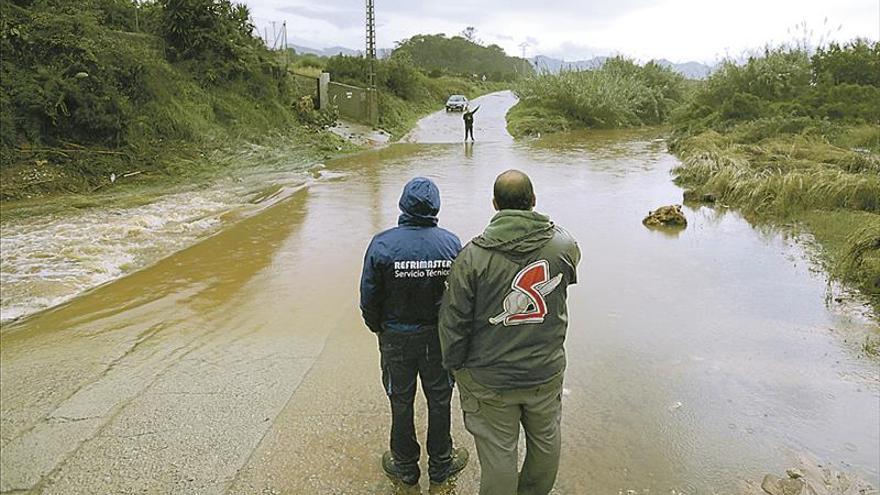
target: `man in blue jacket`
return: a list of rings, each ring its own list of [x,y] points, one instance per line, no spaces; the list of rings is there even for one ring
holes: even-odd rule
[[[453,382],[451,375],[443,368],[437,327],[439,307],[450,266],[461,248],[460,240],[454,234],[437,226],[440,200],[438,187],[428,178],[416,177],[406,184],[399,202],[401,213],[397,226],[374,236],[366,252],[360,287],[362,317],[369,329],[378,335],[379,342],[383,385],[391,403],[392,421],[389,450],[383,455],[382,466],[388,475],[409,485],[416,485],[421,474],[418,464],[421,449],[416,437],[413,419],[416,378],[420,377],[428,408],[427,450],[429,457],[429,476],[432,483],[442,483],[465,467],[468,459],[467,449],[453,447],[450,431],[450,405]]]

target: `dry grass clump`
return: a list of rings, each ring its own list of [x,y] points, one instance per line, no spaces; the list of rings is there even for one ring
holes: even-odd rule
[[[713,195],[718,203],[738,207],[757,220],[799,221],[812,212],[826,212],[821,223],[811,222],[811,227],[824,232],[841,231],[834,243],[833,254],[827,253],[829,270],[836,278],[852,283],[880,309],[880,156],[875,152],[840,148],[815,137],[792,135],[769,138],[753,144],[742,144],[714,131],[708,131],[692,137],[680,139],[673,145],[682,162],[674,171],[677,183],[693,191],[695,195]],[[834,226],[835,219],[853,218],[857,212],[859,220],[853,228],[847,221]]]
[[[716,196],[722,202],[740,207],[759,215],[785,216],[812,209],[833,209],[840,208],[880,213],[880,158],[877,154],[846,150],[799,136],[789,136],[766,140],[756,144],[736,144],[712,131],[678,142],[677,149],[683,163],[674,170],[679,183]]]
[[[847,251],[841,264],[842,276],[856,281],[864,294],[876,300],[880,297],[880,215],[862,228],[854,232],[846,239]]]

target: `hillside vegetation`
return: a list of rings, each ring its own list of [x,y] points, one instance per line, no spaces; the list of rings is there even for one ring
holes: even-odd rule
[[[112,185],[169,181],[183,184],[223,167],[215,152],[226,148],[233,154],[245,144],[279,142],[305,159],[320,159],[351,147],[322,129],[336,119],[332,110],[316,111],[306,89],[291,75],[295,72],[315,77],[325,69],[335,81],[366,86],[367,64],[362,57],[295,56],[269,50],[254,34],[248,7],[229,0],[158,0],[150,2],[127,0],[4,0],[0,37],[2,89],[0,96],[0,200],[20,199],[56,192],[88,193]],[[441,108],[450,93],[474,96],[505,87],[515,61],[498,50],[457,38],[444,40],[432,45],[457,61],[477,52],[493,71],[486,79],[461,72],[465,68],[448,60],[437,66],[429,50],[410,53],[411,42],[403,42],[389,59],[377,61],[380,125],[398,138],[414,125],[419,116]]]
[[[212,165],[201,158],[206,151],[248,140],[263,140],[280,132],[287,139],[297,140],[317,156],[341,146],[331,138],[306,129],[310,116],[298,114],[294,105],[298,95],[282,64],[251,33],[252,28],[247,7],[224,0],[163,0],[137,3],[131,0],[20,0],[4,3],[0,40],[2,55],[0,109],[0,156],[2,160],[3,200],[56,191],[88,192],[107,184],[110,176],[142,171],[130,181],[173,176],[176,181]]]
[[[803,226],[820,244],[829,273],[860,288],[880,309],[880,44],[858,40],[845,44],[832,44],[811,54],[796,48],[769,49],[739,65],[728,61],[695,91],[692,99],[673,116],[674,138],[670,147],[683,161],[675,171],[677,183],[693,191],[693,197],[713,196],[721,203],[738,206],[752,219]]]
[[[470,78],[475,76],[481,80],[483,76],[490,81],[511,82],[523,77],[534,75],[534,69],[528,61],[521,58],[508,56],[500,46],[493,44],[485,46],[461,36],[446,37],[443,33],[433,35],[417,35],[398,43],[394,53],[398,56],[406,54],[418,68],[433,77],[444,75],[460,76]]]

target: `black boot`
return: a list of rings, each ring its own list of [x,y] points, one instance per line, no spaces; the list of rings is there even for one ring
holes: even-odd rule
[[[455,448],[449,461],[436,469],[433,466],[429,467],[429,475],[431,483],[440,484],[462,471],[467,465],[469,457],[469,452],[464,448]]]
[[[404,484],[412,486],[417,484],[420,476],[420,470],[418,464],[412,464],[406,465],[398,463],[395,459],[393,453],[389,450],[384,453],[382,460],[382,467],[386,474],[391,478],[403,482]]]

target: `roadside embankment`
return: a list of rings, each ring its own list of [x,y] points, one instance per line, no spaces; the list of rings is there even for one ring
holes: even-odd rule
[[[880,120],[880,44],[857,40],[845,45],[822,47],[811,55],[799,49],[781,48],[750,58],[745,64],[725,63],[695,93],[693,97],[673,118],[674,135],[669,148],[681,158],[682,164],[673,171],[677,183],[691,191],[691,197],[705,197],[741,209],[753,222],[792,226],[798,232],[810,234],[815,241],[817,258],[832,278],[859,289],[880,315]]]
[[[0,44],[2,52],[2,92],[0,96],[0,201],[19,200],[54,194],[91,194],[120,186],[176,184],[216,175],[225,151],[235,155],[238,149],[270,142],[293,143],[304,155],[321,157],[345,150],[347,145],[335,136],[321,132],[323,117],[313,109],[297,106],[303,96],[285,65],[252,34],[247,8],[222,0],[219,7],[203,13],[196,4],[173,2],[96,2],[73,0],[64,3],[5,4]]]
[[[829,142],[825,137],[807,134],[778,135],[753,142],[742,142],[735,133],[722,134],[712,131],[673,141],[670,149],[681,158],[681,165],[674,170],[676,182],[697,197],[712,198],[714,202],[739,208],[751,221],[793,226],[796,231],[810,233],[818,244],[819,260],[830,275],[857,288],[870,299],[876,308],[880,308],[880,156],[877,152],[880,130],[874,129],[872,149],[868,148],[846,149]],[[867,129],[851,128],[846,133],[870,135]]]

